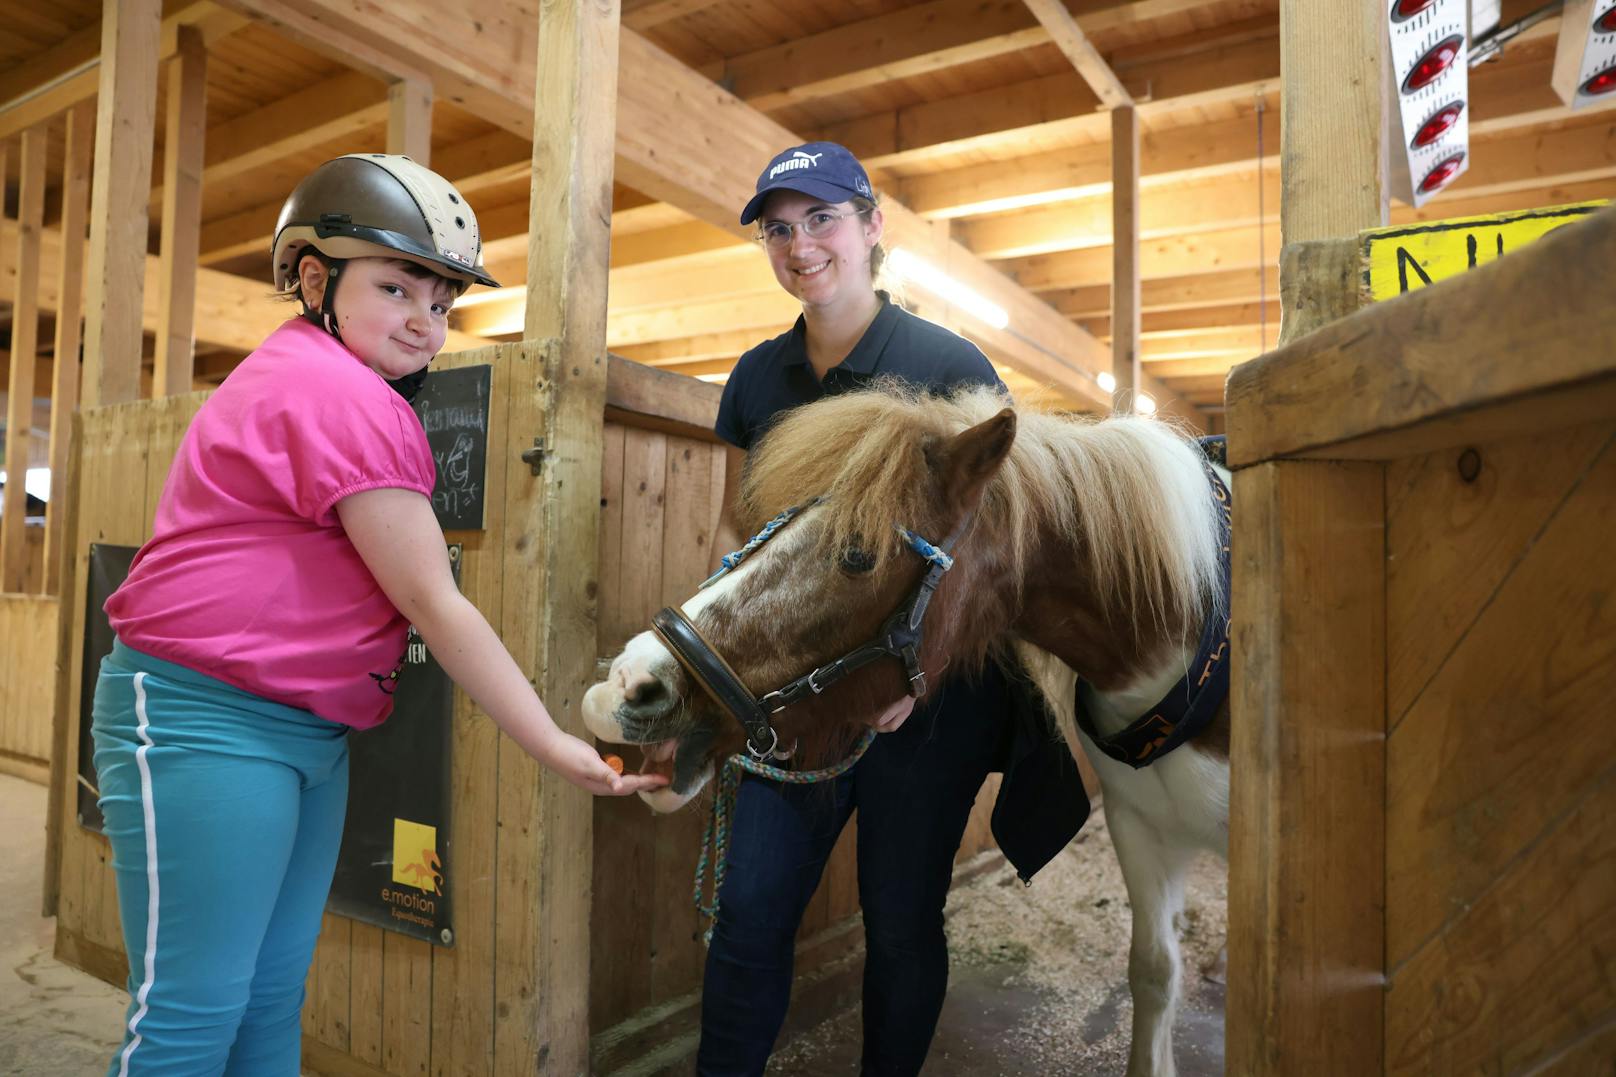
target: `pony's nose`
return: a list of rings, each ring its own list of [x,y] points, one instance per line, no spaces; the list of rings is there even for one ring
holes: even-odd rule
[[[630,678],[624,686],[623,707],[630,715],[641,721],[659,718],[671,711],[678,703],[677,697],[671,686],[652,672],[644,671]]]

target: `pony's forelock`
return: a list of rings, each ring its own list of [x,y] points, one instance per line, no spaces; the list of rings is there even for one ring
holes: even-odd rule
[[[1092,420],[1017,407],[1018,428],[1010,453],[984,493],[965,543],[988,543],[1014,579],[1023,580],[1040,531],[1068,539],[1081,560],[1071,569],[1088,574],[1102,602],[1102,615],[1119,623],[1146,621],[1168,630],[1197,625],[1218,588],[1217,521],[1197,451],[1179,429],[1157,418],[1127,417]],[[939,399],[889,379],[870,390],[836,396],[788,413],[770,430],[748,462],[741,498],[754,522],[817,494],[826,499],[816,510],[821,545],[836,550],[856,545],[883,560],[902,548],[894,524],[914,527],[948,513],[929,456],[965,429],[989,419],[1010,403],[1004,392],[979,386]]]

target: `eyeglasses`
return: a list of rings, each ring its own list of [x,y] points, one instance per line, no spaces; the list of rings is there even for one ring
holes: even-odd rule
[[[829,211],[815,211],[799,222],[793,223],[776,220],[764,224],[755,238],[766,247],[777,250],[790,246],[794,230],[800,228],[809,238],[823,238],[829,235],[837,228],[840,221],[847,218],[862,216],[865,211],[856,210],[844,213],[833,213]]]

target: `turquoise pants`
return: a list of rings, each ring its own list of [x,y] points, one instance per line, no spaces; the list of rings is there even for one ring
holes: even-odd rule
[[[145,655],[118,642],[102,665],[94,699],[94,761],[116,877],[131,995],[122,1042],[108,1075],[297,1077],[300,1063],[300,1016],[306,979],[337,857],[345,812],[348,778],[346,727],[248,693],[186,668]]]

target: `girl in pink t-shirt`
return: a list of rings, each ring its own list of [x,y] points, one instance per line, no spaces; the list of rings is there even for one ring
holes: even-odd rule
[[[663,777],[617,774],[587,743],[560,730],[490,626],[456,588],[430,498],[435,473],[424,433],[407,403],[445,339],[448,309],[470,283],[488,285],[474,213],[449,182],[402,156],[363,153],[325,162],[300,184],[282,209],[273,244],[276,287],[302,304],[302,315],[277,329],[201,408],[175,457],[148,542],[105,609],[118,640],[102,666],[94,700],[95,763],[117,880],[132,995],[123,1043],[108,1073],[290,1075],[298,1073],[303,989],[340,843],[347,793],[346,732],[385,720],[409,625],[414,625],[442,667],[519,747],[575,785],[598,794],[624,795],[661,785]]]

